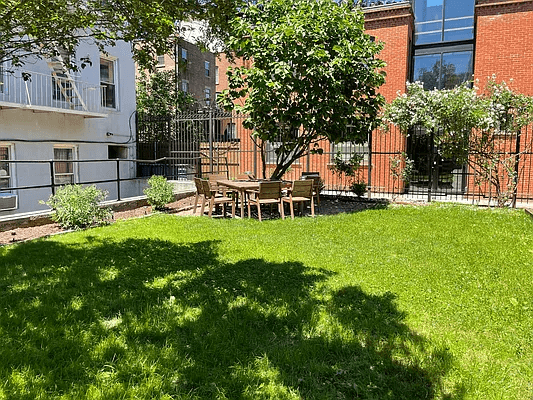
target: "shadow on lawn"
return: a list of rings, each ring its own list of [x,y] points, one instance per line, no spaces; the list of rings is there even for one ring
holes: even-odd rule
[[[99,395],[103,398],[129,397],[158,398],[165,394],[179,398],[333,398],[430,399],[439,392],[441,379],[451,364],[450,356],[410,331],[390,294],[380,296],[367,294],[358,287],[346,287],[334,293],[322,287],[330,272],[308,268],[297,262],[271,263],[256,258],[225,264],[218,256],[216,242],[178,244],[156,240],[99,241],[89,237],[86,243],[71,245],[50,241],[29,242],[3,251],[3,268],[0,272],[0,394],[4,390],[8,398],[36,398],[39,394],[52,397],[65,394],[78,398]]]

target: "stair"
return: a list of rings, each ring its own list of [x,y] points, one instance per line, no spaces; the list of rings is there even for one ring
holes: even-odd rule
[[[70,71],[65,66],[63,55],[59,54],[49,61],[48,65],[51,70],[51,74],[58,91],[56,92],[61,94],[57,100],[61,100],[69,103],[69,109],[81,109],[84,111],[88,111],[87,107],[80,94],[75,81],[71,75]]]

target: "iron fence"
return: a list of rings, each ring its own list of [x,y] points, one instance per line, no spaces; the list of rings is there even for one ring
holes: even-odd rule
[[[295,162],[282,178],[289,180],[298,179],[305,173],[316,172],[323,179],[325,194],[355,196],[354,185],[366,190],[365,197],[374,197],[426,201],[439,200],[491,204],[497,201],[495,183],[484,181],[472,162],[474,155],[470,155],[466,162],[458,157],[443,157],[434,136],[419,129],[404,136],[395,126],[383,131],[374,131],[363,144],[348,143],[334,144],[324,140],[320,143],[322,154],[309,154]],[[139,163],[138,176],[148,176],[155,173],[163,174],[172,179],[183,180],[212,173],[225,173],[231,180],[252,175],[258,178],[267,178],[274,169],[276,142],[266,145],[265,163],[264,167],[259,148],[252,135],[252,131],[243,127],[244,115],[211,109],[161,117],[138,117],[137,159],[162,160],[146,167]],[[491,171],[500,174],[500,184],[508,188],[510,179],[515,180],[510,200],[516,205],[533,203],[533,130],[529,127],[515,134],[496,136],[493,143],[495,156],[512,160],[509,164],[513,171]],[[353,176],[347,176],[336,169],[337,162],[348,162],[355,153],[360,164]]]

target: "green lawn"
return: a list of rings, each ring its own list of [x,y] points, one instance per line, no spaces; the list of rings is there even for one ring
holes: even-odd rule
[[[110,226],[0,248],[0,399],[396,399],[531,399],[533,395],[533,223],[523,211],[478,209],[459,206],[433,206],[423,207],[398,207],[325,217],[266,221],[226,220],[158,215],[142,219],[118,222]]]

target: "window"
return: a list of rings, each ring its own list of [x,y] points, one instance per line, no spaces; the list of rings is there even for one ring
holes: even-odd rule
[[[415,53],[413,69],[414,75],[412,80],[422,82],[426,90],[439,89],[450,89],[472,79],[473,69],[473,51],[463,51],[442,53],[426,54],[419,54]]]
[[[74,162],[71,161],[75,159],[75,147],[59,146],[54,146],[54,179],[56,185],[61,185],[72,184],[75,182],[74,175],[75,168],[74,167]]]
[[[160,68],[165,67],[165,55],[157,55],[157,67]]]
[[[11,172],[10,163],[6,161],[11,159],[11,147],[8,145],[0,144],[0,191],[3,191],[11,186]]]
[[[182,80],[181,83],[181,89],[184,93],[188,93],[189,91],[189,81],[187,80]]]
[[[181,59],[183,62],[187,62],[188,60],[188,53],[187,49],[183,48],[181,48]]]
[[[103,107],[112,108],[116,108],[116,91],[115,74],[116,60],[109,59],[105,58],[100,58],[100,74],[101,96],[101,103]]]
[[[265,156],[266,163],[271,164],[277,164],[277,157],[276,150],[281,147],[282,144],[281,137],[277,140],[279,141],[271,142],[269,141],[266,143]],[[291,136],[296,139],[299,135],[299,129],[293,129],[292,131],[292,135]],[[294,164],[298,164],[300,160],[296,160]]]
[[[0,93],[4,93],[5,80],[4,75],[4,68],[2,64],[0,64]]]
[[[205,76],[208,77],[210,76],[210,62],[208,61],[204,61]]]
[[[360,155],[362,157],[361,161],[361,165],[367,165],[369,157],[369,151],[368,142],[361,144],[356,144],[352,142],[342,142],[344,143],[331,144],[331,161],[334,162],[335,158],[339,154],[342,161],[347,162],[351,159],[354,154]]]
[[[209,88],[205,88],[204,90],[204,94],[205,102],[206,106],[209,106],[211,103],[211,89]]]
[[[72,86],[71,82],[67,79],[67,75],[63,73],[56,73],[56,77],[52,77],[52,92],[53,100],[60,101],[71,101],[73,94]]]
[[[114,145],[109,145],[108,148],[108,159],[127,159],[128,157],[128,147],[126,146]]]
[[[475,0],[415,0],[414,6],[415,20],[415,45],[464,40],[471,40],[474,36],[474,6]]]
[[[218,85],[219,83],[219,67],[217,66],[215,66],[215,84]]]

